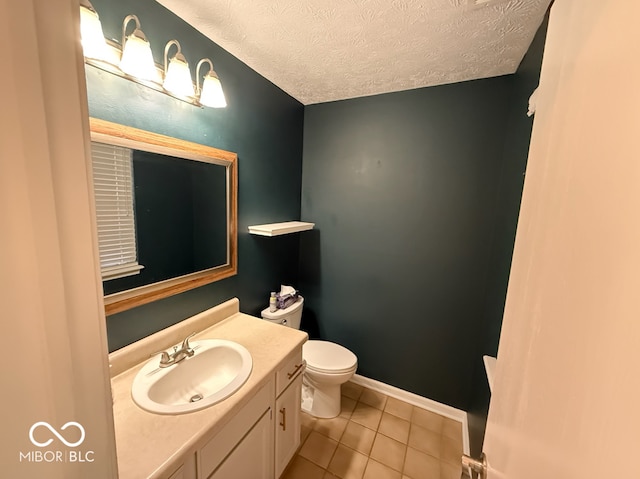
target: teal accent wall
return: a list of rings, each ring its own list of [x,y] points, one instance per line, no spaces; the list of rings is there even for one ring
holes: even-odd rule
[[[305,108],[302,196],[302,219],[316,222],[316,230],[301,237],[301,288],[306,297],[303,325],[313,336],[344,344],[358,356],[358,373],[466,411],[475,406],[480,412],[486,381],[480,386],[482,354],[496,354],[532,122],[526,117],[527,101],[535,86],[524,85],[517,74],[309,106]],[[540,63],[530,72],[534,77],[540,72]]]
[[[357,354],[359,374],[464,410],[469,402],[476,339],[480,330],[498,198],[511,80],[505,77],[432,87],[312,106],[305,109],[302,218],[316,221],[317,231],[303,237],[301,248],[301,288],[305,293],[307,326],[318,336],[342,344]]]
[[[300,219],[300,212],[303,105],[201,34],[185,22],[152,0],[93,0],[92,4],[99,13],[106,37],[120,41],[123,19],[130,13],[138,15],[144,32],[149,40],[157,63],[161,63],[166,42],[175,38],[181,43],[182,50],[193,69],[200,58],[211,58],[223,85],[228,104],[226,109],[198,108],[160,93],[89,66],[86,71],[90,116],[235,152],[239,157],[238,231],[238,275],[194,290],[108,317],[107,322],[109,349],[115,350],[233,297],[239,297],[242,311],[257,315],[268,303],[269,292],[278,288],[281,283],[298,284],[299,245],[297,237],[265,238],[248,235],[247,225]]]

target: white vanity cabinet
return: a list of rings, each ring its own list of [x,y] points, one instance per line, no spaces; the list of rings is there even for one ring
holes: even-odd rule
[[[272,440],[273,422],[272,410],[268,409],[260,419],[223,462],[208,479],[236,479],[240,478],[263,479],[273,479],[273,444]]]
[[[276,402],[275,447],[275,456],[276,478],[279,478],[298,448],[300,443],[300,413],[301,397],[302,375],[298,374],[297,378],[293,382],[278,398]]]
[[[250,400],[223,428],[219,433],[214,436],[196,452],[199,479],[231,479],[240,478],[273,479],[274,448],[273,439],[273,417],[274,383],[272,379],[268,384],[262,387]]]
[[[196,477],[195,474],[195,468],[193,471],[193,475],[188,475],[183,464],[176,472],[175,472],[167,479],[191,479]]]
[[[170,476],[169,477],[168,479],[185,479],[184,467],[182,465],[177,471]]]
[[[299,348],[285,360],[281,368],[277,370],[271,381],[260,389],[238,413],[214,436],[196,451],[197,471],[197,479],[278,479],[300,445],[300,422],[302,375],[305,365],[302,359],[302,352]],[[192,479],[186,475],[184,479]]]
[[[302,351],[298,350],[286,360],[283,366],[276,372],[276,392],[277,396],[275,410],[276,417],[275,426],[275,477],[279,478],[300,445],[300,422],[301,400],[302,374],[305,364],[302,358]]]
[[[278,479],[294,455],[300,443],[301,375],[305,367],[302,357],[302,347],[308,336],[302,331],[280,326],[240,312],[238,299],[234,298],[110,354],[115,429],[118,458],[118,478],[127,479]],[[138,406],[132,399],[133,381],[151,352],[176,344],[196,330],[200,339],[220,339],[237,343],[248,349],[253,361],[251,373],[243,386],[223,401],[193,413],[170,415],[151,414]]]

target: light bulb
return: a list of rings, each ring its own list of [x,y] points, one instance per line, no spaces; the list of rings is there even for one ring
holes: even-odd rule
[[[189,67],[185,57],[181,52],[181,46],[177,40],[170,40],[165,47],[164,59],[165,75],[163,86],[166,90],[180,97],[194,97],[195,93]],[[172,57],[167,67],[167,61],[169,49],[172,45],[176,45],[178,51],[174,57]]]
[[[205,76],[200,97],[200,103],[206,106],[217,108],[225,108],[227,105],[225,96],[220,81],[216,75],[211,71]]]
[[[99,17],[92,5],[87,1],[83,1],[80,7],[81,35],[84,57],[105,61],[109,61],[108,51]]]

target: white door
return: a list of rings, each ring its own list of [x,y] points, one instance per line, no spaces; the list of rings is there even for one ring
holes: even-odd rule
[[[89,141],[88,115],[81,47],[79,43],[79,2],[75,0],[0,0],[0,43],[3,49],[0,82],[0,335],[2,341],[0,413],[2,418],[0,446],[0,476],[4,478],[92,479],[111,479],[118,476],[104,309],[101,282],[96,267],[97,244],[92,190],[87,180],[91,174],[86,161]],[[91,462],[70,460],[72,451],[59,441],[61,435],[77,434],[74,427],[64,433],[58,432],[74,421],[86,432],[75,451],[77,458],[91,458]],[[52,436],[50,448],[35,451],[29,432],[31,427],[43,421],[58,437]],[[55,455],[55,460],[38,460],[36,453]],[[37,435],[50,433],[38,430]]]
[[[484,447],[488,459],[490,479],[604,479],[640,477],[640,468],[634,460],[640,452],[640,1],[636,0],[556,0],[552,8],[526,179]]]

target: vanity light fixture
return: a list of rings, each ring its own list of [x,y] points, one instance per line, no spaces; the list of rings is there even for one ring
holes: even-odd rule
[[[123,24],[122,39],[122,56],[120,62],[120,68],[123,72],[140,80],[153,81],[151,82],[161,83],[153,58],[150,45],[140,27],[141,27],[138,17],[135,15],[128,15],[124,20]],[[131,20],[135,21],[135,30],[128,36],[126,36],[126,29]]]
[[[188,63],[181,51],[180,43],[176,40],[171,40],[165,45],[164,56],[164,74],[165,76],[163,86],[166,90],[178,96],[190,98],[194,97],[195,95],[191,74]],[[177,53],[168,61],[168,52],[174,44],[178,49]]]
[[[81,36],[84,55],[85,57],[103,61],[109,61],[108,51],[99,17],[96,11],[89,0],[80,0],[80,8]]]
[[[198,63],[196,69],[196,77],[197,93],[200,103],[203,105],[215,108],[225,108],[227,105],[224,93],[219,79],[213,68],[213,62],[209,59],[201,59]],[[208,72],[204,77],[201,89],[200,84],[200,67],[206,63],[210,64],[210,68]]]
[[[189,66],[182,52],[180,43],[176,40],[171,40],[166,44],[164,54],[164,70],[154,62],[150,44],[142,30],[138,17],[132,14],[125,17],[122,28],[122,42],[121,46],[114,41],[106,41],[98,15],[89,0],[80,0],[80,10],[82,45],[86,63],[118,76],[141,84],[172,97],[200,107],[225,108],[227,104],[221,84],[210,59],[201,59],[196,68],[196,89],[193,83]],[[200,86],[200,67],[207,62],[210,67]],[[129,36],[125,34],[131,21],[135,21],[135,28]],[[174,44],[177,48],[176,54],[169,58],[169,51]]]

